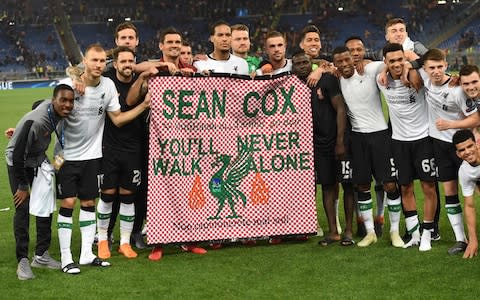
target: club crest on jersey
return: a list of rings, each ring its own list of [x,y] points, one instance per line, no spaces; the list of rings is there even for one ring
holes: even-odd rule
[[[466,105],[467,107],[466,112],[470,112],[476,109],[477,107],[477,106],[476,102],[471,99],[467,99],[466,101]]]

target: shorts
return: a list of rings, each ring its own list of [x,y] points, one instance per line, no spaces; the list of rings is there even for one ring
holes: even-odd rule
[[[422,181],[431,182],[437,179],[435,160],[433,153],[433,147],[431,137],[427,137],[413,141],[406,141],[392,140],[392,149],[398,173],[398,183],[401,185],[406,185],[412,182],[416,179],[420,179]]]
[[[370,133],[364,133],[352,132],[351,135],[351,146],[350,146],[352,158],[351,167],[352,165],[352,179],[353,183],[358,185],[371,184],[372,175],[377,182],[382,182],[384,183],[396,181],[396,170],[391,147],[391,139],[388,130],[381,131]]]
[[[103,155],[101,177],[101,182],[100,186],[102,190],[121,187],[130,191],[136,191],[141,183],[141,168],[140,153],[135,153],[110,149],[104,149]]]
[[[99,175],[101,167],[101,158],[96,159],[79,161],[65,161],[63,165],[57,174],[56,181],[57,179],[57,198],[62,199],[74,197],[78,197],[81,200],[89,200],[96,199],[99,195]]]
[[[442,182],[454,180],[458,180],[458,171],[462,161],[456,154],[456,150],[455,146],[451,143],[436,139],[432,137],[433,148],[433,152],[435,159],[435,163],[437,167],[438,181]]]
[[[337,166],[338,162],[332,152],[328,154],[319,150],[318,147],[314,146],[314,162],[315,176],[316,184],[328,185],[332,185],[336,183],[337,171]]]

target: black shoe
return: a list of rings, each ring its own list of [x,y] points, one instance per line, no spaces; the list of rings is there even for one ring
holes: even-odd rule
[[[403,236],[402,235],[402,240],[403,240],[405,244],[409,242],[411,240],[412,236],[412,235],[408,233],[408,232],[407,230]]]
[[[357,223],[357,229],[356,236],[360,238],[361,238],[365,237],[367,233],[366,230],[365,225],[362,221],[361,223]]]
[[[142,235],[141,232],[139,233],[132,233],[131,238],[131,244],[135,246],[138,249],[145,249],[150,248],[148,247],[150,246],[145,243]]]
[[[465,242],[461,241],[457,241],[452,247],[447,250],[449,251],[447,251],[449,255],[455,255],[464,252],[467,246],[467,245]]]
[[[431,235],[431,240],[434,241],[439,241],[441,238],[438,228],[439,227],[435,227]]]

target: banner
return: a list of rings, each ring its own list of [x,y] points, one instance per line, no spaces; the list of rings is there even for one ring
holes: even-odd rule
[[[259,79],[251,80],[228,77],[156,77],[150,80],[149,87],[152,97],[150,128],[150,148],[148,174],[147,235],[149,244],[265,237],[270,236],[315,233],[317,228],[313,158],[312,118],[309,89],[295,76],[291,75],[265,80]]]

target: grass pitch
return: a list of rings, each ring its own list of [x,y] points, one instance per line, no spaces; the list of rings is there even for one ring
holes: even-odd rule
[[[480,289],[480,271],[479,258],[465,260],[458,256],[448,256],[447,250],[455,241],[443,208],[441,219],[441,240],[433,243],[433,250],[422,254],[416,249],[397,249],[390,246],[387,225],[383,236],[376,244],[365,249],[354,247],[341,247],[338,243],[324,248],[317,244],[319,238],[315,237],[306,242],[286,243],[272,246],[260,241],[257,246],[230,245],[221,250],[211,251],[203,256],[181,252],[177,247],[168,247],[162,261],[150,262],[147,258],[148,250],[139,251],[139,257],[134,260],[126,260],[114,250],[111,257],[112,267],[105,269],[83,267],[81,274],[75,276],[65,275],[59,271],[34,269],[36,279],[24,282],[17,280],[15,250],[12,221],[15,208],[10,191],[5,163],[0,172],[0,208],[11,208],[0,213],[0,286],[2,299],[59,298],[81,299],[92,298],[109,299],[180,298],[188,299],[199,298],[281,298],[341,298],[354,299],[391,298],[428,298],[432,299],[475,298]],[[34,100],[51,97],[51,89],[20,89],[11,91],[0,91],[0,127],[2,131],[9,127],[14,127],[23,114],[30,110]],[[72,246],[74,258],[78,259],[80,243],[77,218],[75,218]],[[53,257],[59,259],[59,248],[55,225],[50,252]],[[318,199],[318,213],[321,225],[326,230],[326,222],[322,202]],[[31,217],[31,235],[30,252],[32,254],[35,240],[34,221]],[[421,211],[423,199],[417,188],[418,206]],[[8,139],[1,137],[0,146],[4,150]]]

